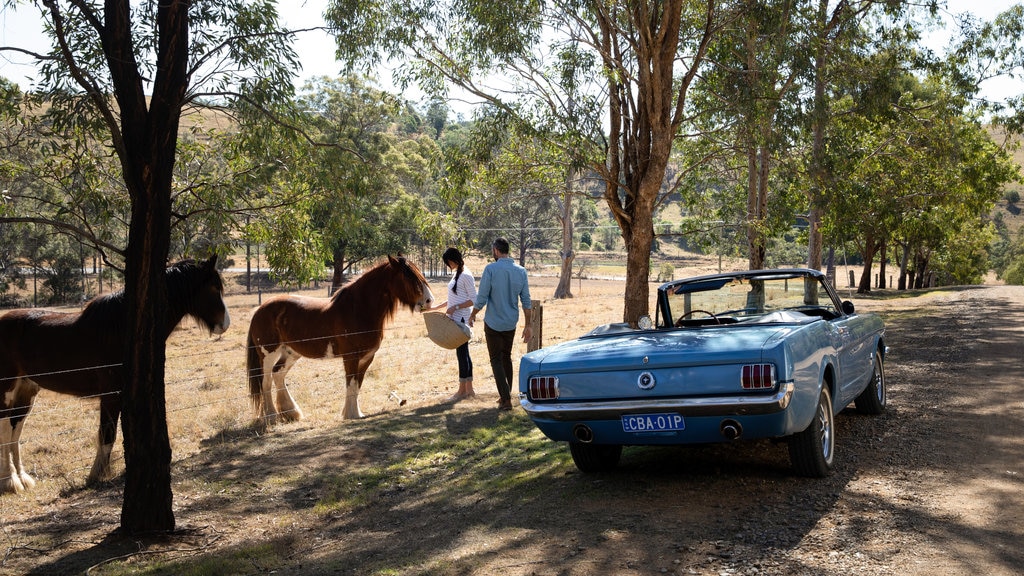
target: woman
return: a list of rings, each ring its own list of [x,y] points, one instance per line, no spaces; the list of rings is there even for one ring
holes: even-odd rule
[[[456,272],[448,284],[448,300],[438,305],[435,310],[445,308],[447,316],[458,323],[466,324],[473,307],[476,296],[476,289],[474,279],[470,271],[465,268],[463,257],[457,249],[452,247],[447,249],[442,256],[443,263],[450,269]],[[456,348],[459,373],[459,387],[457,392],[449,398],[447,402],[457,402],[464,399],[474,397],[472,361],[469,352],[469,341]]]

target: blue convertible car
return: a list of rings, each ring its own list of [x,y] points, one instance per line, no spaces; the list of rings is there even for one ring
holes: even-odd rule
[[[669,282],[659,287],[655,322],[643,317],[637,329],[625,324],[607,324],[578,339],[527,353],[520,361],[520,403],[540,430],[552,440],[568,442],[576,467],[585,472],[607,471],[617,465],[623,446],[705,443],[763,438],[787,440],[793,469],[802,476],[825,477],[833,467],[835,443],[834,415],[852,402],[864,413],[881,414],[887,402],[883,365],[886,350],[883,323],[875,314],[856,314],[852,302],[842,302],[822,273],[804,268],[723,273]]]

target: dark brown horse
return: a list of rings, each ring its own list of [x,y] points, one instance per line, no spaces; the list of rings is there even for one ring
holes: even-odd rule
[[[64,313],[40,310],[15,310],[0,317],[0,493],[19,491],[34,485],[34,481],[26,472],[21,461],[19,443],[25,420],[40,388],[80,397],[98,397],[100,404],[99,438],[96,457],[88,479],[89,483],[110,477],[110,455],[116,435],[121,408],[126,311],[125,295],[122,291],[92,299],[80,313]],[[202,263],[186,260],[170,266],[166,272],[168,290],[166,338],[185,316],[192,316],[214,334],[224,333],[231,321],[223,298],[223,285],[214,256]]]
[[[346,375],[346,396],[342,419],[361,418],[358,397],[364,375],[381,343],[385,322],[391,319],[401,305],[420,311],[431,304],[433,297],[425,279],[415,266],[401,257],[396,259],[389,256],[387,260],[364,273],[355,281],[339,290],[331,298],[316,298],[296,296],[281,296],[268,301],[254,311],[249,330],[247,344],[247,363],[250,395],[257,417],[264,424],[302,419],[302,414],[285,385],[285,375],[300,357],[317,358],[343,358]],[[277,408],[272,392],[276,386]]]

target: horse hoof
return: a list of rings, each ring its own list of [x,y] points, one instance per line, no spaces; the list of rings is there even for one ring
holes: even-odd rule
[[[297,409],[298,408],[285,412],[279,413],[278,416],[281,422],[289,422],[298,421],[302,420],[304,416],[301,410]]]
[[[0,494],[16,494],[23,491],[25,489],[21,482],[20,478],[16,475],[15,475],[8,478],[0,479]]]

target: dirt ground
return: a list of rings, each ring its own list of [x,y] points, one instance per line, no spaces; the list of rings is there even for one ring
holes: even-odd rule
[[[1012,575],[1024,572],[1024,405],[1020,391],[1024,352],[1024,287],[984,286],[854,299],[860,311],[880,312],[887,325],[889,410],[876,418],[847,410],[837,415],[837,465],[828,479],[802,479],[791,474],[785,444],[766,442],[671,448],[626,448],[618,471],[597,475],[579,474],[561,448],[534,431],[520,408],[500,419],[493,405],[493,384],[478,381],[479,398],[453,405],[443,404],[444,388],[427,397],[399,388],[395,391],[410,402],[400,407],[394,402],[359,422],[300,422],[261,436],[243,427],[226,427],[231,433],[204,434],[196,450],[175,461],[175,511],[180,530],[168,537],[139,540],[117,535],[122,480],[87,489],[72,483],[55,495],[0,497],[0,574],[104,574],[120,565],[121,573],[356,574],[419,574],[495,576],[621,574],[782,575],[801,574]],[[538,452],[561,454],[554,464],[530,468],[531,454],[523,453],[510,491],[499,477],[476,483],[478,491],[464,492],[459,480],[473,471],[473,462],[449,458],[429,481],[410,480],[374,490],[369,498],[330,508],[330,492],[354,494],[373,477],[365,472],[343,487],[325,485],[368,463],[393,464],[417,449],[419,439],[438,433],[458,435],[491,428],[530,437]],[[296,466],[294,480],[281,482],[274,469]],[[476,349],[478,371],[489,372],[480,349]],[[242,566],[215,561],[245,555]],[[433,356],[420,364],[455,361],[447,356]]]

